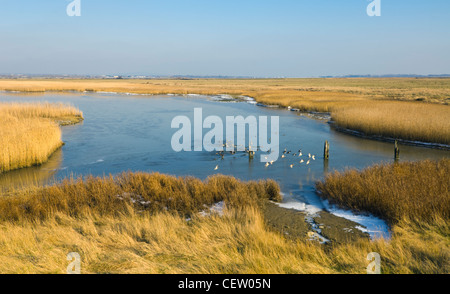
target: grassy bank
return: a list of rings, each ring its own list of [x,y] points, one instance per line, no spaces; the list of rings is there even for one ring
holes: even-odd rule
[[[437,219],[449,220],[450,216],[450,159],[443,159],[438,161],[409,162],[385,165],[377,165],[366,169],[360,172],[356,170],[351,170],[344,172],[335,172],[327,176],[326,181],[317,183],[317,188],[321,196],[326,198],[340,205],[359,211],[365,211],[370,212],[386,220],[391,224],[396,224],[403,220],[432,223]]]
[[[450,145],[450,113],[450,107],[432,104],[395,102],[390,101],[378,102],[369,103],[362,103],[356,106],[351,106],[337,109],[332,112],[332,118],[339,127],[358,131],[368,135],[372,135],[414,141],[441,143]]]
[[[389,242],[382,240],[373,242],[362,240],[346,244],[324,245],[300,239],[292,240],[271,229],[267,225],[258,203],[268,199],[279,200],[279,187],[274,181],[242,182],[231,177],[215,176],[203,181],[193,178],[176,178],[159,174],[127,173],[115,178],[91,178],[84,180],[68,180],[57,186],[20,191],[15,194],[0,198],[0,273],[65,273],[68,263],[65,256],[70,252],[77,252],[82,256],[82,273],[364,273],[368,263],[366,259],[368,252],[378,252],[382,257],[382,273],[448,273],[448,224],[444,221],[436,219],[433,224],[417,224],[402,220],[393,226],[393,238]],[[225,203],[223,214],[198,214],[219,200]]]
[[[391,225],[393,236],[389,243],[377,244],[382,247],[376,250],[383,250],[397,246],[400,261],[399,268],[407,272],[420,273],[427,272],[450,273],[450,227],[448,222],[450,215],[450,159],[443,159],[439,161],[425,161],[373,166],[362,171],[351,170],[331,174],[322,182],[317,183],[317,189],[321,196],[338,205],[362,212],[369,212],[382,218]],[[395,260],[394,251],[382,252],[374,250],[379,252],[384,260]],[[423,270],[431,265],[436,266],[433,271]]]
[[[228,94],[237,96],[242,95],[254,97],[258,102],[286,107],[289,106],[307,111],[331,112],[338,125],[344,128],[349,128],[373,135],[386,136],[409,140],[420,140],[428,142],[449,144],[448,124],[450,113],[450,79],[385,78],[381,79],[358,78],[356,79],[259,79],[247,80],[243,79],[229,80],[204,79],[186,80],[59,80],[0,80],[0,90],[33,92],[60,91],[137,93],[142,94],[202,94],[207,95]],[[403,103],[395,103],[391,101],[400,101]],[[431,130],[426,127],[431,126]]]
[[[79,122],[82,118],[82,113],[73,107],[60,104],[15,103],[0,103],[0,173],[40,164],[48,160],[49,156],[62,146],[60,125]]]
[[[132,173],[125,173],[117,177],[77,179],[79,180],[68,179],[57,185],[49,187],[35,189],[0,199],[0,221],[19,222],[40,222],[55,218],[55,214],[64,214],[70,217],[82,218],[94,215],[100,217],[115,217],[126,216],[133,212],[148,213],[152,214],[165,211],[175,213],[184,217],[189,217],[211,205],[223,201],[227,206],[238,207],[256,206],[256,202],[262,199],[280,201],[280,192],[278,184],[271,180],[244,183],[234,178],[219,175],[212,177],[205,181],[190,177],[180,178],[160,174]]]
[[[450,96],[450,79],[429,78],[425,79],[404,78],[331,78],[329,79],[198,79],[169,79],[139,80],[91,80],[83,79],[79,80],[69,79],[60,80],[40,79],[22,80],[0,79],[0,90],[33,92],[56,91],[91,91],[124,92],[146,94],[164,94],[168,93],[183,94],[193,93],[204,94],[217,94],[246,95],[253,96],[259,99],[274,100],[283,99],[282,103],[309,101],[320,104],[328,102],[331,107],[334,101],[346,100],[375,99],[411,101],[421,101],[448,105]]]

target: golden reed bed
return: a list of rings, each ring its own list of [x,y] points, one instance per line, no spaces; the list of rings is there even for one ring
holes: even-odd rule
[[[254,97],[258,102],[296,108],[307,111],[331,112],[338,126],[360,131],[368,135],[374,135],[392,137],[399,139],[414,140],[435,143],[450,144],[450,106],[450,79],[383,78],[383,79],[356,78],[352,79],[242,79],[221,80],[217,79],[203,79],[183,80],[179,79],[161,80],[46,80],[0,80],[0,90],[31,92],[35,93],[49,91],[94,91],[148,94],[198,94],[213,95],[217,94],[244,95]]]
[[[365,134],[406,140],[445,144],[450,145],[450,107],[444,105],[428,104],[417,102],[406,102],[385,101],[381,102],[377,101],[373,101],[347,107],[338,108],[332,112],[332,118],[339,127],[358,131]]]
[[[381,273],[449,273],[449,254],[448,224],[433,203],[422,199],[420,205],[427,211],[433,210],[435,217],[427,222],[421,222],[422,215],[410,215],[415,210],[407,210],[401,215],[395,215],[397,222],[392,228],[392,239],[372,241],[363,239],[345,244],[334,244],[324,245],[304,239],[293,240],[285,238],[283,233],[269,229],[263,216],[259,203],[268,200],[279,201],[279,186],[272,181],[244,182],[221,175],[213,176],[203,181],[191,177],[179,178],[158,174],[126,173],[115,177],[91,178],[65,181],[55,186],[18,191],[8,197],[0,197],[0,273],[65,273],[68,263],[65,256],[70,252],[80,253],[82,273],[164,273],[191,274],[314,273],[366,273],[368,252],[377,252],[382,256]],[[219,201],[225,202],[222,214],[202,214],[198,212]],[[330,188],[348,183],[346,178],[333,179],[324,185]],[[400,189],[401,201],[416,201],[415,197],[409,199],[408,189]],[[431,172],[435,164],[443,164],[448,169],[449,160],[438,163],[427,163]],[[382,189],[381,199],[389,198],[391,192],[387,189]],[[436,181],[430,183],[423,181],[423,189],[432,188]],[[384,167],[410,170],[409,165]],[[373,173],[383,176],[375,169]],[[391,210],[391,205],[382,207]]]
[[[317,183],[317,188],[321,196],[338,204],[356,211],[369,212],[385,220],[392,225],[396,224],[405,219],[422,223],[433,223],[436,219],[449,220],[450,216],[450,158],[437,161],[428,160],[417,162],[407,162],[391,164],[378,164],[360,171],[354,169],[341,172],[335,172],[328,175],[324,182]]]
[[[47,161],[50,155],[62,146],[60,124],[65,124],[79,122],[82,118],[82,113],[74,107],[62,104],[16,103],[0,103],[0,173],[29,166],[41,164]]]

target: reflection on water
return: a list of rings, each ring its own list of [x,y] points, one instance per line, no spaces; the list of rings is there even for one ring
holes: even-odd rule
[[[180,176],[190,175],[202,178],[218,173],[235,176],[244,180],[272,178],[279,182],[284,193],[305,204],[324,208],[314,192],[315,182],[321,180],[327,172],[353,167],[360,169],[380,162],[393,162],[393,144],[354,137],[334,131],[324,120],[315,120],[294,112],[276,108],[259,107],[250,101],[235,103],[219,102],[208,97],[144,96],[133,96],[109,94],[77,94],[13,95],[0,93],[0,101],[42,101],[71,103],[82,110],[85,117],[83,124],[63,127],[63,141],[67,144],[44,165],[12,172],[0,176],[0,183],[3,188],[32,183],[45,184],[71,176],[92,174],[99,176],[118,173],[129,170],[134,171],[159,172]],[[223,159],[214,152],[174,152],[171,147],[171,138],[176,130],[170,128],[173,117],[180,115],[189,116],[193,122],[193,112],[196,107],[203,107],[203,118],[212,115],[221,117],[225,121],[225,116],[280,116],[280,151],[287,149],[293,151],[284,159],[280,159],[268,168],[258,160],[259,154],[255,155],[255,160],[249,162],[247,154],[226,154]],[[438,159],[449,156],[450,152],[441,150],[401,145],[401,161],[409,160]],[[301,158],[292,155],[300,149],[306,154],[310,153],[316,155],[316,160],[307,165],[299,162]],[[326,140],[330,141],[330,157],[327,162],[323,157],[323,147]],[[218,164],[219,170],[214,170]]]
[[[49,161],[42,165],[13,171],[0,175],[0,192],[6,192],[12,189],[19,189],[25,187],[40,185],[45,185],[53,182],[56,174],[60,170],[63,159],[63,153],[61,149],[59,149],[50,157]]]

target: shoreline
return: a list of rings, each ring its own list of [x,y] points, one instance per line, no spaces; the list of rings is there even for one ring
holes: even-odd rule
[[[244,102],[252,104],[259,106],[253,97],[245,96],[233,96],[226,94],[219,95],[209,96],[198,94],[187,94],[179,96],[190,97],[206,97],[206,99],[209,97],[215,98],[216,101],[229,101],[233,102],[238,100]],[[326,218],[330,223],[330,218],[333,218],[333,226],[342,223],[350,223],[351,221],[341,217],[331,215]],[[72,119],[68,121],[64,120],[59,123],[60,127],[68,125],[75,125],[81,122],[83,118],[76,119],[78,120]],[[340,240],[337,242],[341,242],[345,239],[349,239],[345,237],[340,238],[336,232],[332,233],[332,236],[330,237],[328,232],[325,240],[329,241],[330,240]],[[288,213],[289,209],[280,207],[280,208],[277,214],[284,214]],[[305,234],[317,231],[311,227],[309,230],[305,232],[304,231],[300,234],[307,235]],[[98,94],[107,94],[120,95],[121,93],[101,92],[95,92]],[[365,235],[361,230],[357,230],[358,234],[354,235],[359,238]],[[297,109],[292,109],[280,107],[277,105],[272,107],[283,109],[283,110],[288,109],[292,111],[297,111]],[[52,155],[64,145],[63,142],[60,147],[50,154],[47,160],[48,161]],[[316,115],[322,116],[324,115],[317,112],[313,114]],[[32,166],[40,166],[45,163],[44,161],[43,163],[34,165]],[[343,236],[348,234],[348,232],[341,232]],[[312,226],[313,221],[311,218],[309,226]],[[272,209],[272,215],[276,210],[277,209]],[[293,235],[300,235],[297,231]],[[124,95],[128,95],[128,93],[122,93]],[[363,225],[355,222],[354,224]],[[321,213],[326,214],[326,212],[324,211]],[[316,217],[321,218],[318,214]],[[295,232],[298,229],[294,229]],[[319,238],[323,238],[321,235]]]
[[[14,171],[41,166],[48,162],[53,155],[65,145],[65,143],[62,139],[62,127],[79,124],[85,120],[82,113],[77,110],[77,113],[60,113],[55,116],[40,116],[39,112],[34,114],[29,118],[23,118],[16,117],[15,126],[13,122],[12,125],[4,126],[6,128],[17,128],[17,123],[24,120],[31,119],[35,120],[31,122],[25,121],[29,124],[33,125],[35,128],[35,132],[40,136],[43,134],[48,134],[48,128],[52,129],[52,139],[50,144],[54,146],[48,146],[43,138],[41,140],[40,144],[33,144],[40,147],[51,147],[44,151],[40,150],[40,153],[37,151],[31,148],[35,153],[31,156],[27,154],[24,156],[29,156],[25,159],[23,158],[23,154],[14,160],[9,158],[8,161],[1,163],[0,175],[4,175]],[[20,143],[24,145],[29,144],[33,138],[36,139],[36,135],[35,137],[23,139]],[[12,147],[5,144],[7,149],[7,150],[11,150],[18,147],[16,146]],[[6,105],[4,109],[8,110],[8,103],[0,102],[1,105]],[[37,103],[27,107],[38,107],[42,104]],[[31,146],[27,146],[25,150],[29,150]],[[10,151],[8,156],[11,156],[12,152]],[[30,111],[37,111],[36,108]],[[27,111],[18,109],[20,111]]]
[[[367,135],[362,132],[355,130],[343,128],[338,126],[335,122],[330,120],[328,123],[335,131],[339,132],[356,137],[364,139],[368,139],[378,141],[391,143],[395,143],[395,141],[399,141],[397,142],[404,145],[419,147],[449,151],[450,151],[450,145],[443,144],[439,143],[433,143],[420,141],[416,141],[401,139],[397,139],[389,137],[373,135]]]
[[[335,122],[331,120],[331,112],[309,111],[305,111],[297,108],[287,107],[280,104],[265,104],[258,101],[257,98],[242,94],[241,95],[222,93],[224,94],[210,94],[188,93],[181,94],[173,93],[139,93],[115,91],[98,91],[93,89],[84,91],[74,90],[29,90],[25,91],[17,90],[0,90],[0,93],[12,94],[31,93],[54,93],[58,94],[63,93],[76,93],[81,94],[85,93],[104,94],[135,96],[156,96],[160,95],[189,97],[196,96],[221,97],[225,100],[232,100],[241,99],[241,101],[246,102],[253,101],[255,105],[260,107],[275,108],[296,112],[307,115],[313,119],[317,119],[328,120],[328,124],[336,131],[357,137],[372,140],[393,143],[397,141],[401,144],[405,145],[428,148],[450,151],[450,145],[439,143],[435,143],[409,140],[398,138],[400,139],[376,135],[367,135],[359,131],[340,127]],[[81,122],[83,119],[75,123],[61,124],[60,126],[72,125]]]

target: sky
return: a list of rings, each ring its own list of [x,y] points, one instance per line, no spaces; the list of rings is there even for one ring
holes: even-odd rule
[[[73,0],[0,0],[0,74],[48,74],[177,75],[275,77],[311,77],[356,74],[450,74],[450,0],[381,0],[381,16],[367,16],[367,6],[373,1],[365,0],[133,0],[81,0],[81,16],[68,16],[65,9]]]

